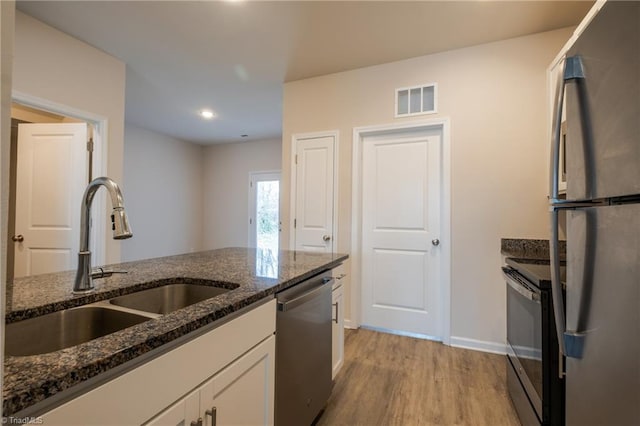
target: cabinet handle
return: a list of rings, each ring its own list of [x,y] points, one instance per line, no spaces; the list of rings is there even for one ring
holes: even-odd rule
[[[206,410],[205,413],[206,416],[211,416],[212,420],[211,422],[211,426],[216,426],[217,420],[217,409],[214,405],[211,409],[212,410]]]
[[[335,308],[335,318],[333,320],[337,325],[338,323],[338,302],[332,304]]]
[[[203,426],[203,422],[202,418],[198,418],[197,422],[195,421],[191,421],[190,426]]]

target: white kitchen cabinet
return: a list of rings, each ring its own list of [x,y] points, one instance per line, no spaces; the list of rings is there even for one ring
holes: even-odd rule
[[[188,426],[199,418],[203,418],[203,425],[211,425],[211,416],[205,416],[205,411],[213,406],[211,402],[217,407],[218,425],[234,423],[236,418],[241,419],[237,424],[244,424],[245,414],[259,420],[256,424],[273,424],[274,385],[275,325],[276,304],[275,298],[209,331],[196,331],[197,335],[182,344],[131,369],[43,414],[43,422],[48,425],[113,425],[128,424],[171,425],[181,424]],[[214,399],[207,398],[201,401],[210,391],[215,395]],[[239,407],[245,410],[238,415]]]
[[[190,419],[194,419],[197,423],[200,413],[199,399],[200,391],[196,390],[190,394],[177,402],[150,421],[145,424],[145,426],[158,426],[162,425],[183,426],[189,426],[191,421]]]
[[[177,426],[194,424],[199,426],[250,425],[272,425],[274,412],[273,397],[274,385],[275,338],[273,335],[267,339],[210,379],[204,384],[148,422],[145,426]]]
[[[345,276],[343,264],[331,271],[334,279],[334,283],[332,291],[332,307],[333,309],[332,320],[332,379],[334,379],[344,363],[344,288],[342,280]]]
[[[234,363],[215,376],[210,382],[204,385],[200,393],[200,401],[201,411],[205,412],[205,426],[220,425],[272,425],[274,417],[274,394],[275,336],[272,336]],[[214,414],[206,415],[207,411]]]

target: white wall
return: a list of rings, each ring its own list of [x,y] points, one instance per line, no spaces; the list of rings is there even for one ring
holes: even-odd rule
[[[198,251],[202,249],[203,207],[203,146],[179,140],[127,123],[125,129],[123,189],[126,209],[133,233],[133,238],[122,241],[122,261],[129,261]]]
[[[280,170],[281,158],[281,139],[207,146],[196,145],[147,130],[128,123],[125,127],[124,180],[123,188],[126,207],[134,235],[131,239],[122,242],[122,260],[127,261],[230,246],[248,246],[248,184],[250,172]]]
[[[10,131],[11,90],[14,29],[14,17],[15,3],[11,1],[1,1],[0,6],[0,231],[0,318],[4,319],[5,314],[6,268],[8,208],[9,188],[9,165]],[[4,338],[0,338],[0,365],[4,365]],[[3,368],[0,368],[0,399],[4,399],[2,394],[3,384]],[[4,336],[4,321],[0,321],[0,336]]]
[[[107,175],[120,183],[123,175],[124,102],[125,98],[125,64],[109,55],[36,20],[16,10],[13,79],[13,90],[25,94],[79,110],[91,113],[108,119],[108,142]],[[120,262],[120,243],[109,238],[107,242],[106,257],[107,263]]]
[[[248,201],[249,187],[249,173],[257,171],[269,171],[280,170],[282,154],[281,147],[282,141],[278,139],[231,144],[216,145],[205,148],[204,183],[204,249],[210,249],[234,246],[248,246],[248,231],[249,209]]]
[[[172,246],[164,244],[145,244],[153,239],[151,229],[157,229],[157,225],[134,219],[141,210],[146,216],[145,205],[136,208],[134,199],[146,199],[156,205],[160,195],[149,189],[150,193],[134,197],[142,192],[140,185],[146,177],[137,174],[131,160],[124,178],[124,154],[148,144],[150,136],[141,136],[143,129],[126,129],[141,138],[125,149],[124,126],[125,64],[111,56],[38,21],[18,11],[16,15],[14,74],[13,89],[21,93],[108,118],[108,142],[107,175],[121,184],[126,198],[127,208],[132,210],[133,239],[126,241],[107,240],[106,263],[116,263],[125,260],[195,250],[232,245],[248,245],[246,219],[248,212],[246,185],[249,171],[280,169],[281,159],[280,141],[263,141],[206,148],[204,157],[206,172],[198,190],[193,182],[193,170],[171,170],[172,177],[189,183],[189,189],[178,191],[179,184],[174,186],[173,194],[166,194],[166,201],[177,194],[183,200],[190,200],[191,207],[180,216],[171,208],[165,213],[155,212],[175,220],[174,224],[163,224],[167,242],[170,237]],[[171,158],[167,153],[176,148],[163,137],[157,136],[166,143],[160,160],[149,161],[145,156],[138,166],[150,168]],[[189,220],[183,239],[168,228],[179,229],[178,223],[185,225]],[[194,194],[199,191],[200,207],[195,208]],[[179,149],[185,164],[190,162],[184,149]],[[202,211],[207,211],[203,226]],[[198,211],[201,219],[195,219]]]
[[[546,68],[571,34],[572,28],[560,30],[309,79],[287,83],[284,88],[283,133],[283,170],[282,221],[289,224],[290,143],[292,134],[330,130],[340,130],[338,223],[339,229],[338,252],[349,252],[351,235],[351,195],[352,130],[356,127],[449,117],[451,125],[451,226],[452,230],[451,301],[451,337],[454,344],[502,350],[505,340],[505,285],[500,273],[500,237],[547,238],[546,180],[547,176],[547,112]],[[438,82],[438,114],[399,119],[394,118],[394,89],[431,82]],[[289,229],[283,229],[282,244],[288,245]],[[350,303],[350,288],[346,288],[346,308]]]

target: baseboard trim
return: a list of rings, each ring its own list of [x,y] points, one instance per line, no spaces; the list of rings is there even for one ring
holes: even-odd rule
[[[468,349],[491,353],[500,354],[506,354],[506,345],[503,343],[484,341],[473,339],[461,337],[451,336],[450,341],[450,346],[455,347]]]
[[[442,338],[434,336],[426,335],[418,333],[409,332],[390,329],[361,325],[360,328],[374,331],[402,336],[420,339],[434,341],[442,343]]]
[[[344,318],[344,328],[351,329],[356,329],[359,327],[349,319]]]
[[[506,344],[504,343],[493,342],[461,337],[451,336],[449,342],[444,344],[454,347],[479,351],[484,352],[504,355],[507,353],[506,348]],[[356,325],[355,322],[345,318],[344,323],[344,327],[347,329],[357,329],[361,326]],[[387,330],[384,330],[367,327],[362,327],[365,328],[388,332]],[[440,341],[443,339],[437,339],[430,337],[426,337],[430,340]],[[403,334],[397,332],[393,334]],[[425,336],[420,336],[421,338],[425,338]]]

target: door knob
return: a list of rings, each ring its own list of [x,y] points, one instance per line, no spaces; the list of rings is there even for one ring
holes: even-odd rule
[[[440,243],[439,239],[433,239],[432,241],[432,245],[434,246],[438,246]]]
[[[24,240],[24,239],[23,235],[19,234],[21,235],[15,235],[12,237],[12,241],[17,242],[23,242]]]
[[[331,236],[329,235],[325,235],[321,238],[324,239],[322,240],[326,242],[331,240]]]

